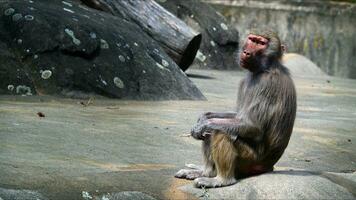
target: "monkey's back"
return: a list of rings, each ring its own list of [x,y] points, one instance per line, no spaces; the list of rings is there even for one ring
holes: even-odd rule
[[[238,96],[238,107],[239,117],[248,117],[252,122],[260,127],[262,134],[260,138],[256,138],[255,142],[255,146],[259,163],[263,163],[265,165],[272,166],[279,160],[288,144],[292,132],[296,114],[296,109],[297,105],[296,98],[296,93],[293,81],[290,77],[288,69],[281,65],[267,71],[257,74],[248,74],[246,78],[241,83]]]

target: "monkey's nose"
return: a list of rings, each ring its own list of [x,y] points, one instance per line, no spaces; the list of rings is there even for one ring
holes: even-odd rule
[[[251,55],[250,52],[249,52],[246,50],[244,50],[243,53],[246,57],[249,57]]]

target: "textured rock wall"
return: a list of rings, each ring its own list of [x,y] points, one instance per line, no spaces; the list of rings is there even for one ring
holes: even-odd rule
[[[352,78],[356,78],[356,25],[355,21],[356,17],[356,4],[321,1],[299,1],[295,0],[283,1],[252,1],[230,0],[215,0],[208,2],[213,4],[239,31],[242,39],[247,34],[249,29],[257,27],[271,27],[277,30],[281,38],[286,44],[288,52],[295,52],[306,56],[318,65],[322,70],[331,75]]]

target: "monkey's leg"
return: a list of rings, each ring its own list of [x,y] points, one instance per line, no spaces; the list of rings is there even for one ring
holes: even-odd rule
[[[216,133],[212,135],[211,146],[211,155],[216,167],[217,171],[217,176],[213,178],[203,177],[198,178],[194,180],[195,186],[198,187],[204,187],[208,188],[215,187],[220,187],[230,185],[236,183],[235,174],[235,161],[237,157],[237,153],[234,145],[228,135],[221,133]]]
[[[216,176],[216,172],[213,159],[212,160],[210,145],[211,147],[210,142],[211,138],[207,137],[204,141],[203,139],[202,148],[204,160],[204,165],[203,167],[192,164],[187,164],[185,165],[191,169],[182,169],[178,171],[175,175],[176,178],[184,178],[190,180],[197,179],[195,178],[202,177],[212,177]]]

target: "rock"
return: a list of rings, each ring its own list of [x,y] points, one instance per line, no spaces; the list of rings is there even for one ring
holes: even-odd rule
[[[107,7],[107,12],[131,22],[135,23],[145,32],[153,38],[180,67],[184,72],[192,64],[201,42],[201,34],[196,32],[180,19],[173,15],[153,0],[138,1],[106,0],[101,0],[99,4],[100,10],[106,10]],[[98,4],[92,5],[92,0],[80,0],[84,3],[89,6],[96,8]]]
[[[95,199],[102,200],[154,200],[156,199],[144,193],[137,191],[123,191],[125,192],[111,193],[107,194]]]
[[[90,9],[75,2],[58,0],[47,2],[49,1],[1,1],[0,6],[0,52],[5,52],[0,55],[1,60],[0,67],[0,94],[14,94],[18,93],[34,94],[69,95],[73,97],[81,97],[83,93],[92,93],[122,99],[156,100],[165,99],[205,99],[204,96],[156,42],[146,34],[142,32],[138,26],[132,23],[102,12]]]
[[[193,194],[198,197],[202,197],[208,195],[208,199],[354,199],[356,184],[356,174],[329,173],[321,172],[313,172],[302,170],[282,170],[240,180],[237,184],[223,188],[209,189],[204,193],[203,190],[195,188],[191,185],[182,186],[182,190]],[[345,174],[348,178],[344,178]]]
[[[282,59],[282,63],[289,69],[291,74],[294,76],[326,76],[326,74],[314,63],[310,60],[304,56],[297,54],[293,53],[289,53],[284,55]]]
[[[315,0],[312,1],[302,0],[280,1],[276,0],[272,1],[258,0],[251,1],[233,0],[203,0],[213,4],[213,7],[223,14],[229,22],[239,29],[241,38],[245,37],[252,28],[272,28],[279,34],[281,39],[286,46],[289,52],[295,52],[304,55],[309,58],[319,66],[327,74],[341,77],[356,78],[356,39],[355,35],[356,29],[355,23],[356,13],[356,8],[355,3],[350,2]]]
[[[179,17],[195,30],[202,34],[202,42],[199,50],[197,54],[195,62],[199,68],[212,69],[240,69],[237,63],[235,54],[239,47],[239,32],[227,22],[225,18],[212,7],[206,3],[196,0],[170,0],[168,1],[159,1],[160,4],[172,13]]]
[[[0,188],[0,200],[44,200],[48,199],[46,198],[41,194],[35,191],[27,190],[18,190],[10,189]]]

